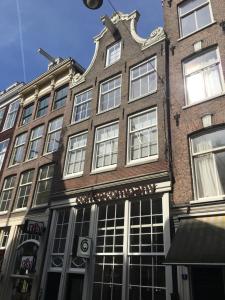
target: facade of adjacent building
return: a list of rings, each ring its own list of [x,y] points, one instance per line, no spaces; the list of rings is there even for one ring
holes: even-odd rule
[[[73,78],[71,87],[72,101],[68,104],[64,118],[66,129],[62,138],[63,152],[59,164],[59,179],[55,182],[51,200],[52,219],[40,292],[40,299],[75,299],[79,300],[128,299],[169,299],[172,292],[172,280],[171,267],[162,264],[170,245],[169,206],[169,193],[171,189],[169,170],[168,137],[165,82],[166,37],[162,28],[158,28],[145,40],[137,35],[135,28],[139,16],[137,12],[129,14],[120,13],[111,17],[111,30],[106,27],[95,39],[96,48],[91,64],[83,74],[76,74]],[[79,249],[91,248],[90,255],[81,258],[76,254]],[[81,242],[78,237],[84,238]]]
[[[177,274],[179,299],[191,300],[225,299],[225,274],[224,270],[225,258],[225,204],[224,200],[225,190],[225,156],[224,152],[225,146],[225,87],[224,83],[225,67],[225,50],[224,20],[225,2],[217,0],[204,1],[206,0],[184,1],[173,0],[164,2],[164,9],[165,29],[170,43],[169,62],[170,104],[171,133],[172,137],[171,141],[173,161],[172,165],[174,178],[172,206],[173,221],[177,230],[166,262],[177,267]]]
[[[47,229],[50,212],[48,208],[49,204],[49,195],[52,188],[52,182],[57,172],[57,164],[60,154],[61,136],[64,129],[63,121],[66,105],[70,100],[69,84],[72,77],[76,72],[82,73],[83,69],[72,59],[64,59],[49,67],[48,71],[19,89],[19,95],[15,96],[10,102],[0,136],[5,138],[6,134],[4,130],[12,128],[9,134],[10,140],[1,175],[0,182],[1,189],[0,200],[1,247],[4,258],[1,270],[0,293],[0,298],[17,300],[28,299],[37,299],[42,271],[42,263],[45,254],[47,238]],[[21,107],[17,116],[15,110]],[[6,97],[7,92],[1,96]],[[16,86],[14,89],[20,88]]]

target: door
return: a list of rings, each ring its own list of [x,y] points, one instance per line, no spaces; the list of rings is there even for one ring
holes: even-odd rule
[[[222,267],[192,267],[191,270],[192,292],[192,296],[193,300],[213,300],[211,299],[220,300],[224,300],[225,298],[224,282],[223,271]]]
[[[84,275],[78,274],[68,274],[67,289],[66,296],[65,300],[82,300],[83,287]]]

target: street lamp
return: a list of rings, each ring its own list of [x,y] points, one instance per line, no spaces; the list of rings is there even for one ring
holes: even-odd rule
[[[97,9],[101,7],[103,2],[103,0],[83,0],[84,5],[90,9]]]

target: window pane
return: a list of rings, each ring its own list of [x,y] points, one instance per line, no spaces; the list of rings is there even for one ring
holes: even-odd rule
[[[181,19],[181,25],[182,31],[182,35],[185,36],[195,31],[196,29],[196,27],[195,14],[193,13]]]
[[[198,28],[200,28],[206,25],[211,23],[211,17],[209,9],[209,6],[208,5],[201,8],[202,9],[197,10],[196,14],[197,20]]]

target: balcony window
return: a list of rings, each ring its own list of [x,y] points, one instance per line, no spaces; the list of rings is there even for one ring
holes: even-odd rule
[[[137,66],[136,66],[130,70],[130,101],[138,99],[154,92],[157,90],[157,83],[156,62],[156,57],[154,57],[142,63]]]
[[[17,196],[16,199],[16,209],[27,207],[29,197],[31,193],[31,190],[33,179],[34,170],[30,170],[23,173],[22,174],[20,179],[20,183]]]
[[[21,121],[21,125],[23,125],[27,124],[31,121],[32,117],[32,115],[34,104],[32,104],[28,106],[23,109],[23,112]]]
[[[196,31],[197,31],[213,22],[213,18],[211,10],[210,3],[208,0],[186,0],[181,3],[178,8],[180,23],[180,28],[181,36],[183,37],[188,35]]]
[[[157,117],[157,113],[156,109],[152,109],[129,117],[129,120],[128,124],[129,128],[128,145],[128,163],[136,162],[141,161],[148,161],[154,159],[158,157],[158,138]]]
[[[19,100],[16,101],[10,104],[7,115],[5,121],[3,129],[3,131],[9,129],[13,127],[16,119],[17,112],[19,108],[19,102],[20,104]]]
[[[16,176],[10,176],[5,179],[4,182],[0,198],[0,211],[7,211],[9,208],[10,200],[11,202],[12,198],[13,191],[15,187],[15,182]]]
[[[214,49],[203,53],[183,63],[184,72],[184,76],[186,92],[186,97],[187,105],[194,104],[208,99],[219,95],[223,92],[224,88],[223,87],[224,83],[218,49]]]
[[[99,108],[99,112],[104,112],[119,106],[121,102],[121,75],[102,83],[100,87],[100,91]]]
[[[36,115],[36,119],[37,118],[41,117],[47,114],[48,110],[48,107],[50,95],[48,95],[43,97],[38,101]]]
[[[218,197],[225,196],[225,172],[224,174],[225,166],[225,129],[220,129],[215,131],[209,132],[195,137],[191,139],[191,149],[193,165],[193,170],[194,180],[196,199],[200,199]]]
[[[72,123],[78,122],[87,119],[91,114],[91,108],[92,94],[92,90],[87,90],[89,91],[82,92],[82,93],[75,96],[74,106],[72,119]]]
[[[14,146],[10,163],[10,165],[14,165],[22,162],[24,158],[25,146],[26,141],[27,133],[23,133],[16,137],[15,143]]]
[[[66,101],[68,90],[68,85],[66,85],[56,90],[54,98],[53,109],[58,109],[64,106]]]
[[[70,137],[68,145],[66,158],[65,171],[65,176],[71,176],[83,173],[85,157],[87,140],[87,133],[84,133]]]

